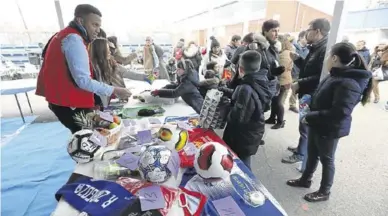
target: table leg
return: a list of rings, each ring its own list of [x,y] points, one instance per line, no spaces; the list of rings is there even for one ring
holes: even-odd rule
[[[31,114],[33,114],[33,112],[30,102],[28,95],[27,91],[26,93],[25,91],[26,99],[27,97],[28,104],[30,108]]]
[[[14,95],[19,109],[19,111],[21,115],[23,122],[24,123],[26,123],[24,117],[23,113],[22,112],[20,104],[18,100],[17,94]]]

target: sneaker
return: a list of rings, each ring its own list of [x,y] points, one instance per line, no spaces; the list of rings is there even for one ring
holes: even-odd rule
[[[323,193],[319,191],[315,191],[317,192],[310,193],[305,195],[304,198],[306,201],[311,202],[315,202],[326,201],[328,200],[330,196],[330,192],[328,193]]]
[[[299,162],[301,162],[303,159],[303,157],[299,155],[295,154],[293,154],[293,155],[285,157],[286,158],[283,158],[281,162],[283,163],[292,164]]]
[[[295,113],[299,113],[299,110],[295,107],[290,107],[289,110]]]
[[[374,103],[379,103],[379,98],[376,98],[374,101]]]
[[[299,148],[295,147],[292,147],[290,146],[286,149],[288,150],[294,154],[297,153],[297,149]]]

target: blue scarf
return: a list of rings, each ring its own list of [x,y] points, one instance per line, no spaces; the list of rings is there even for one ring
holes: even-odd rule
[[[86,177],[81,177],[76,182],[64,185],[61,189],[59,189],[55,196],[59,199],[60,195],[68,203],[77,210],[81,212],[85,212],[91,216],[115,216],[119,215],[129,207],[137,198],[120,185],[114,182],[98,180],[93,180]]]

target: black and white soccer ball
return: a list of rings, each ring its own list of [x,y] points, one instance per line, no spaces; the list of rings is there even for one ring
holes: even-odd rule
[[[87,163],[93,160],[93,158],[95,154],[100,148],[101,147],[88,139],[92,136],[93,132],[92,130],[85,129],[77,132],[73,134],[71,139],[68,145],[67,150],[72,159],[78,163]]]

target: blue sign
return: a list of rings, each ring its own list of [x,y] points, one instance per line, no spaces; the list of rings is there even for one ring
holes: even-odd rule
[[[265,196],[258,190],[249,182],[244,178],[240,175],[236,174],[232,174],[230,177],[230,180],[232,184],[235,191],[245,203],[253,207],[257,207],[263,205],[265,201]]]

